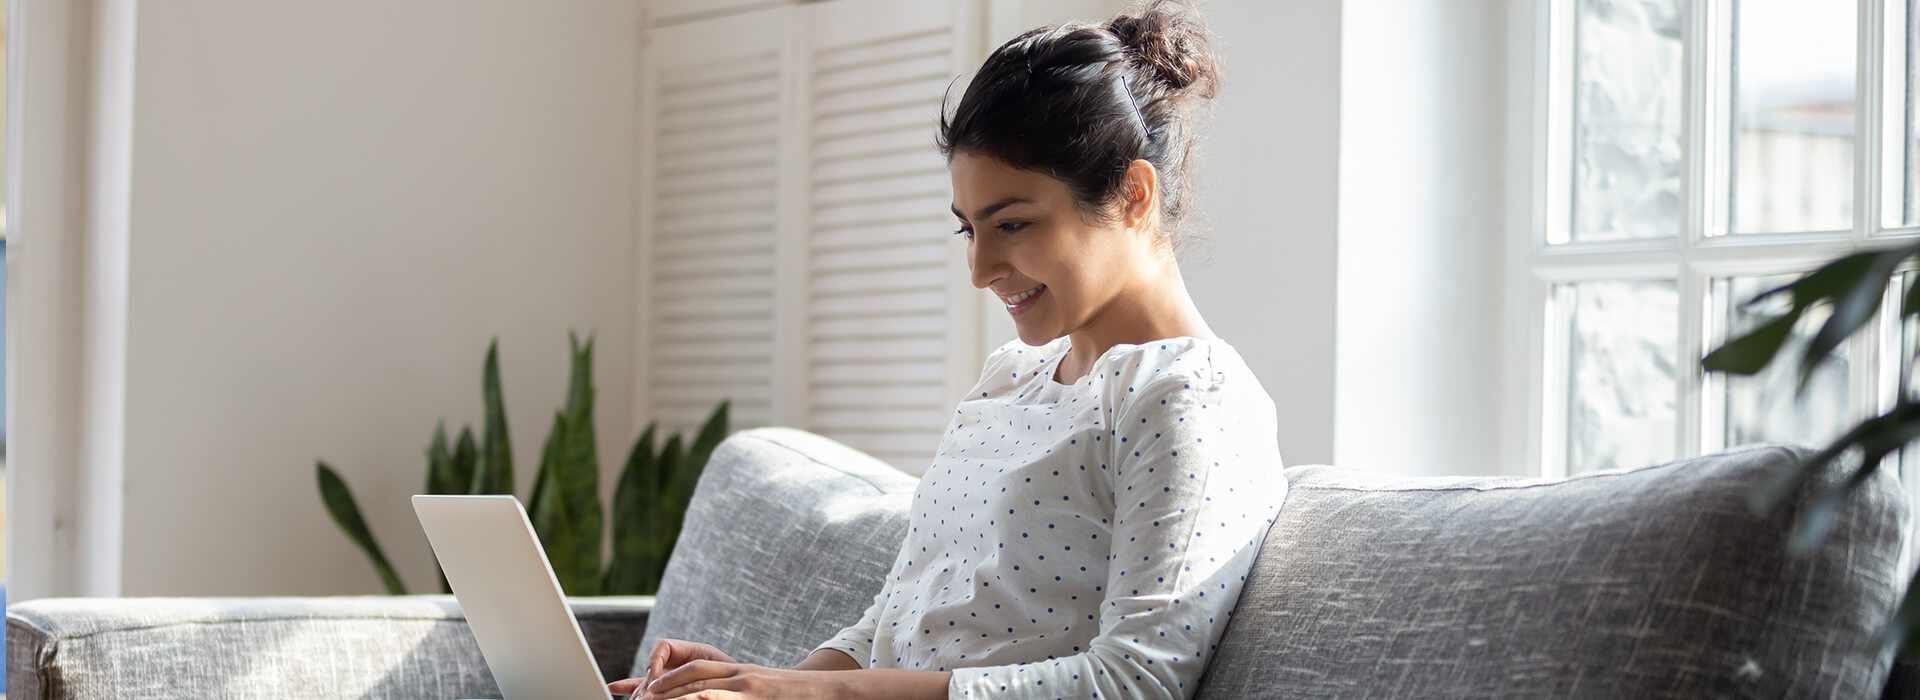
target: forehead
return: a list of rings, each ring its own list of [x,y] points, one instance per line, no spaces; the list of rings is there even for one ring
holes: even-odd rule
[[[1015,168],[993,157],[962,152],[955,154],[949,163],[953,189],[953,206],[962,212],[971,214],[982,207],[1011,198],[1027,199],[1041,204],[1070,196],[1066,185],[1053,177],[1037,171]]]

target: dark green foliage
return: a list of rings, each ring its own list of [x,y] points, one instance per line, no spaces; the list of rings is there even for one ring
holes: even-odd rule
[[[622,472],[612,505],[613,556],[603,573],[601,548],[606,518],[598,498],[599,463],[594,422],[594,391],[592,384],[592,338],[583,343],[570,334],[571,368],[566,404],[555,415],[527,503],[529,519],[565,592],[570,595],[641,595],[655,592],[676,539],[692,492],[709,456],[727,433],[728,404],[723,400],[684,451],[680,436],[670,437],[657,456],[654,450],[656,427],[650,424],[636,443]],[[449,450],[444,421],[437,424],[427,449],[426,494],[513,494],[512,459],[500,381],[496,340],[489,348],[483,372],[484,423],[479,441],[468,426]],[[366,552],[391,594],[404,594],[404,586],[375,543],[342,479],[324,464],[319,465],[321,495],[336,522]],[[442,591],[452,592],[441,575]]]
[[[333,469],[323,462],[318,462],[316,468],[318,487],[326,507],[333,519],[369,557],[389,594],[394,595],[406,595],[405,587],[390,564],[368,528],[346,483]]]
[[[485,416],[481,437],[478,467],[474,475],[472,494],[512,494],[514,485],[512,455],[498,366],[498,343],[496,339],[490,344],[483,371],[483,395]]]
[[[1854,254],[1834,261],[1793,282],[1757,295],[1748,305],[1782,293],[1790,296],[1791,308],[1741,337],[1730,340],[1703,358],[1702,369],[1740,375],[1754,375],[1775,359],[1792,327],[1810,307],[1825,303],[1832,312],[1798,359],[1798,389],[1803,392],[1813,371],[1847,338],[1866,326],[1881,306],[1886,291],[1897,278],[1899,266],[1920,253],[1920,243],[1900,247]],[[1829,464],[1846,464],[1852,471],[1843,479],[1821,486],[1790,532],[1788,548],[1799,555],[1811,552],[1830,531],[1846,499],[1890,457],[1920,436],[1920,404],[1906,387],[1900,387],[1893,408],[1860,424],[1818,453],[1775,476],[1750,495],[1750,506],[1761,514],[1779,507],[1791,494],[1817,478]],[[1888,644],[1906,644],[1920,628],[1920,593],[1910,580],[1905,600],[1886,626],[1884,640]],[[1920,314],[1920,283],[1906,289],[1900,314],[1903,319]],[[1842,458],[1857,454],[1858,462]]]
[[[566,408],[557,413],[546,444],[529,507],[529,515],[544,546],[548,558],[565,591],[578,595],[599,595],[603,581],[600,570],[603,516],[598,497],[598,461],[593,422],[593,390],[591,384],[591,339],[584,348],[572,336],[572,370]]]

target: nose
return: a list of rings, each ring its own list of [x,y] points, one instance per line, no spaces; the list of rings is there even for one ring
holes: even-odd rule
[[[1004,261],[996,247],[982,240],[985,236],[977,234],[967,244],[967,257],[970,270],[972,284],[978,289],[986,289],[1006,276],[1006,266]]]

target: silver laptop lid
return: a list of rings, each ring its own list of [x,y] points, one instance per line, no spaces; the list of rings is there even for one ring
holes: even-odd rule
[[[544,698],[610,700],[611,696],[521,504],[511,495],[457,496],[414,495],[411,502],[505,700],[538,700]]]

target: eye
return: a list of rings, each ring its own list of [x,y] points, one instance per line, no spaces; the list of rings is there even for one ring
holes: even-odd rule
[[[973,229],[963,226],[961,228],[953,232],[956,235],[961,235],[970,241],[973,237]]]
[[[1026,227],[1031,222],[1021,221],[1003,221],[997,226],[1001,231],[1009,233],[1018,231]]]

